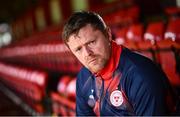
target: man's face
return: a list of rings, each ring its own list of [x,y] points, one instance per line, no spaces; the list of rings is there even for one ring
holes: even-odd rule
[[[91,71],[91,72],[96,73],[103,68],[104,68],[108,61],[110,57],[111,53],[111,43],[110,45],[111,38],[111,34],[109,29],[108,32],[108,36],[106,36],[99,30],[94,29],[90,24],[89,24],[84,27],[80,29],[78,34],[74,34],[70,35],[69,40],[67,43],[67,44],[72,52],[83,65]]]

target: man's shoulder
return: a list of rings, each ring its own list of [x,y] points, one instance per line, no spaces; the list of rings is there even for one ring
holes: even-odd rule
[[[82,67],[79,72],[78,75],[79,77],[79,75],[82,76],[90,75],[91,74],[89,70],[85,67]]]
[[[132,68],[133,65],[135,68],[136,69],[143,70],[147,70],[145,69],[151,70],[155,68],[157,68],[157,67],[153,61],[149,58],[143,55],[138,52],[127,49],[129,48],[124,48],[122,52],[122,55],[120,59],[121,64],[124,64],[121,66],[124,66]]]
[[[88,77],[92,76],[92,74],[86,67],[82,67],[77,76],[77,80],[83,82],[85,82],[88,78]]]
[[[140,82],[142,81],[146,81],[153,82],[158,80],[161,80],[160,76],[161,77],[163,78],[166,77],[160,68],[158,68],[158,67],[153,61],[148,58],[141,55],[135,52],[131,51],[127,49],[125,49],[124,53],[121,55],[123,55],[120,60],[121,60],[120,63],[121,61],[121,66],[119,67],[123,67],[123,74],[124,72],[127,76],[131,76],[129,78],[132,80],[139,80]],[[159,82],[161,81],[157,81]],[[137,78],[134,78],[135,77]]]
[[[92,81],[92,77],[93,75],[92,74],[87,68],[83,67],[78,74],[77,78],[76,85],[78,88],[76,90],[81,92],[82,94],[83,95],[87,95],[84,93],[88,92],[90,85],[91,87]]]

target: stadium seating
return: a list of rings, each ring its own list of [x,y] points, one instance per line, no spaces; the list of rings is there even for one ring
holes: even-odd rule
[[[180,24],[180,18],[175,19],[169,20],[166,31],[165,30],[164,37],[165,39],[169,39],[173,41],[175,41],[179,43],[180,43],[180,28],[179,30]]]

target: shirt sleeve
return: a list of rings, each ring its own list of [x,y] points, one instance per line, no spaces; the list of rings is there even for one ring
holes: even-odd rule
[[[85,100],[85,95],[82,94],[82,89],[83,85],[80,84],[83,84],[80,79],[81,79],[81,75],[79,74],[77,78],[76,87],[76,115],[79,116],[94,116],[95,114],[93,110],[87,103],[86,98]],[[84,94],[86,94],[85,92]]]

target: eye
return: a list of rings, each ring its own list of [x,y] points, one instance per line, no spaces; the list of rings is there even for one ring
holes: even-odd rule
[[[95,40],[91,41],[88,45],[90,45],[90,46],[95,44]]]
[[[79,47],[74,51],[78,52],[81,51],[81,47]]]

